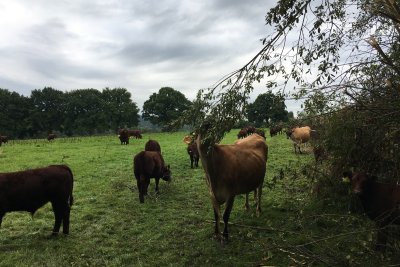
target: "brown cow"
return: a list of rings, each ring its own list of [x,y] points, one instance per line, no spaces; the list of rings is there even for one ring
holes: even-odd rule
[[[202,144],[201,135],[199,134],[197,140],[197,145],[202,163],[206,176],[206,181],[210,191],[214,211],[215,223],[215,236],[220,237],[219,223],[221,218],[220,211],[220,206],[226,202],[226,207],[223,216],[224,224],[224,228],[222,241],[228,240],[228,222],[235,196],[239,194],[246,194],[257,189],[258,200],[257,203],[257,216],[261,211],[261,201],[262,187],[266,170],[266,164],[268,149],[264,139],[255,133],[244,139],[238,140],[236,144],[230,145],[220,145],[216,144],[209,148],[204,144]]]
[[[241,129],[237,135],[237,137],[238,139],[243,138],[244,138],[248,135],[247,130],[248,129],[245,128]]]
[[[119,131],[119,135],[118,136],[120,140],[122,146],[123,144],[128,145],[129,143],[129,134],[127,129],[123,129]]]
[[[375,245],[375,250],[385,250],[385,246],[387,241],[387,225],[394,224],[400,225],[400,186],[395,184],[386,184],[377,182],[375,177],[362,172],[347,172],[343,173],[343,177],[348,177],[350,180],[353,192],[359,196],[365,212],[369,218],[375,222],[378,229],[377,241]]]
[[[311,128],[308,126],[304,126],[306,127],[297,127],[292,129],[290,137],[293,142],[295,153],[297,153],[297,147],[300,154],[301,153],[302,153],[300,149],[300,145],[309,141],[310,140]]]
[[[53,234],[58,234],[62,222],[63,226],[63,234],[69,234],[70,211],[73,201],[72,190],[73,192],[73,175],[70,168],[64,165],[52,165],[47,167],[16,172],[6,173],[0,173],[0,224],[5,213],[15,211],[28,211],[33,215],[36,211],[46,203],[51,202],[55,218],[55,222],[53,230]]]
[[[151,140],[151,139],[147,141],[145,145],[145,151],[156,151],[161,153],[161,149],[160,144],[155,140]]]
[[[136,137],[134,138],[136,139],[142,139],[141,131],[139,130],[128,130],[129,137],[130,136]]]
[[[58,136],[56,134],[50,133],[49,135],[48,133],[47,140],[49,141],[53,140]]]
[[[139,192],[139,197],[140,203],[144,203],[144,195],[147,195],[147,192],[150,181],[150,178],[155,178],[156,184],[155,190],[158,194],[159,190],[158,186],[160,178],[166,181],[171,181],[171,176],[170,165],[166,166],[163,158],[160,152],[152,151],[143,151],[134,156],[134,174],[137,181],[137,185]]]

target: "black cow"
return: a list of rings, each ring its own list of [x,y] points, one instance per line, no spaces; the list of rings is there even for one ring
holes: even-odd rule
[[[63,226],[63,233],[68,235],[70,220],[70,208],[73,203],[73,198],[72,194],[73,188],[73,175],[71,169],[64,165],[53,165],[48,167],[8,173],[0,173],[0,226],[3,217],[7,212],[18,211],[25,211],[29,212],[33,215],[38,209],[47,203],[51,202],[55,218],[55,222],[53,230],[53,234],[58,234],[62,222]]]
[[[166,166],[163,158],[160,152],[152,151],[143,151],[134,156],[134,174],[137,181],[137,185],[139,192],[139,197],[140,203],[144,203],[144,195],[147,195],[147,192],[150,181],[150,178],[155,178],[156,184],[155,190],[158,194],[159,190],[158,186],[160,178],[166,181],[171,181],[171,176],[170,165]]]

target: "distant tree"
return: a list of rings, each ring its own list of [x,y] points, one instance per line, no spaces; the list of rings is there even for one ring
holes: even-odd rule
[[[21,95],[15,92],[11,92],[6,89],[0,89],[0,134],[9,136],[12,138],[22,138],[31,135],[28,118],[30,111],[30,102],[28,98]]]
[[[40,89],[34,90],[31,93],[30,99],[33,108],[30,115],[30,120],[32,131],[36,133],[39,132],[43,132],[48,133],[54,130],[62,131],[62,126],[64,118],[65,110],[65,100],[63,92],[50,87],[46,87],[40,91]]]
[[[104,88],[102,92],[101,97],[104,102],[104,111],[106,118],[106,123],[109,130],[114,130],[119,127],[134,127],[138,125],[139,121],[139,110],[135,102],[131,101],[131,94],[124,88],[116,88],[112,89],[108,88]]]
[[[148,100],[144,102],[143,109],[143,118],[153,123],[161,126],[165,126],[175,120],[186,110],[190,107],[192,103],[181,93],[169,87],[162,87],[158,93],[153,93]]]
[[[104,102],[101,96],[101,92],[95,89],[79,89],[66,93],[67,98],[66,115],[64,126],[67,135],[71,135],[75,133],[83,135],[88,134],[92,134],[98,132],[102,132],[107,128],[106,117],[103,111]]]
[[[270,123],[282,121],[288,121],[288,112],[285,110],[286,106],[284,101],[284,97],[280,94],[273,94],[270,90],[266,93],[262,94],[258,95],[258,96],[254,102],[248,105],[247,109],[248,121],[255,124],[257,128],[264,124],[269,125]]]

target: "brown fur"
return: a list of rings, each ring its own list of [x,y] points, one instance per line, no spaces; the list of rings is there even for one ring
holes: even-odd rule
[[[350,179],[352,187],[352,191],[359,196],[365,212],[370,219],[376,222],[377,228],[379,229],[375,249],[384,251],[387,240],[387,225],[394,224],[400,225],[400,186],[393,184],[386,184],[377,182],[375,177],[362,172],[358,173],[346,172],[342,175]]]
[[[246,194],[257,189],[258,197],[257,214],[261,213],[261,199],[262,187],[266,170],[266,164],[268,149],[264,139],[256,134],[254,134],[242,140],[237,140],[235,144],[231,145],[219,145],[215,144],[207,154],[207,147],[202,144],[200,134],[197,139],[197,145],[209,188],[214,211],[215,221],[215,234],[220,237],[219,222],[221,217],[220,212],[220,206],[226,202],[226,206],[223,217],[224,223],[223,239],[228,240],[228,222],[235,196],[239,194]]]
[[[73,198],[72,194],[73,188],[73,175],[69,167],[62,165],[53,165],[47,167],[16,172],[8,173],[0,173],[0,224],[5,213],[15,211],[27,211],[33,214],[38,209],[48,202],[51,202],[55,216],[55,222],[53,230],[53,234],[58,233],[62,222],[63,226],[63,234],[69,234],[70,208],[73,202]]]
[[[123,129],[119,131],[119,136],[118,136],[120,140],[122,146],[123,144],[128,145],[129,143],[129,134],[127,129]]]
[[[164,160],[160,152],[152,151],[143,151],[134,156],[134,174],[137,181],[137,185],[139,192],[139,199],[141,203],[144,203],[144,195],[147,195],[147,192],[150,181],[150,178],[155,178],[156,184],[155,190],[158,194],[159,190],[158,186],[160,178],[166,181],[171,181],[171,174],[169,165],[165,166]]]
[[[302,153],[300,149],[300,145],[309,141],[310,140],[311,128],[308,126],[304,126],[306,127],[297,127],[292,129],[290,137],[293,142],[295,153],[297,153],[297,147],[300,154],[301,153]]]
[[[156,151],[161,152],[161,148],[159,143],[155,140],[148,140],[145,145],[145,151]]]
[[[190,158],[191,164],[191,168],[193,168],[195,164],[195,167],[199,167],[198,166],[198,164],[200,156],[198,151],[197,146],[195,143],[192,143],[188,145],[187,150],[188,153]]]
[[[49,141],[53,140],[58,136],[55,134],[48,134],[47,139]]]

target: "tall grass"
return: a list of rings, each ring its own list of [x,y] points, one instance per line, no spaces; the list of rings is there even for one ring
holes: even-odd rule
[[[0,266],[227,266],[255,266],[261,264],[282,266],[293,265],[346,265],[391,263],[397,259],[393,254],[379,259],[369,248],[371,240],[370,223],[361,216],[349,215],[346,210],[340,210],[328,201],[320,201],[310,197],[310,181],[301,174],[301,167],[313,161],[312,154],[294,155],[291,143],[283,135],[267,139],[269,150],[266,181],[263,192],[262,211],[260,218],[255,217],[255,206],[246,212],[244,208],[244,196],[237,196],[230,220],[230,244],[222,245],[213,239],[213,212],[202,168],[191,169],[185,145],[182,141],[185,132],[146,134],[142,140],[132,139],[129,145],[120,145],[117,136],[70,138],[60,138],[50,142],[43,140],[14,141],[0,147],[0,172],[8,172],[61,163],[69,165],[74,172],[74,204],[72,208],[70,235],[50,236],[54,220],[50,203],[38,210],[33,218],[26,212],[7,213],[0,229]],[[154,194],[154,181],[152,181],[144,204],[140,204],[133,174],[133,156],[142,150],[146,141],[151,138],[159,141],[165,161],[170,164],[173,176],[171,184],[160,180],[160,194]],[[233,143],[237,131],[226,134],[223,143]],[[362,229],[361,233],[352,235],[347,233]]]

